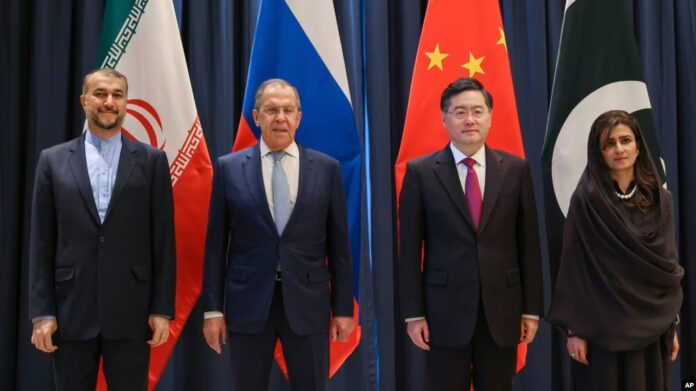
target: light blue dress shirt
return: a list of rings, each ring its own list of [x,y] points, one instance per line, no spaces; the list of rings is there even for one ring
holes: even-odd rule
[[[107,139],[103,139],[96,136],[88,130],[85,134],[85,149],[87,168],[93,195],[99,216],[103,224],[109,204],[111,198],[116,177],[122,147],[121,132]]]

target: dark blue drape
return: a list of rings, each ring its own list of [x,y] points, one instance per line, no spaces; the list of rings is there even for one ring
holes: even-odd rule
[[[29,343],[31,330],[26,311],[27,275],[26,268],[29,212],[34,170],[39,152],[46,147],[62,142],[81,133],[84,119],[79,102],[83,74],[93,67],[96,60],[103,9],[102,2],[84,1],[2,1],[0,5],[0,23],[2,30],[0,37],[0,75],[2,82],[0,86],[0,114],[2,130],[0,180],[2,191],[0,195],[0,247],[2,252],[0,282],[2,293],[0,297],[0,339],[0,389],[43,390],[52,388],[50,359],[31,347]]]
[[[30,326],[26,316],[26,269],[28,222],[34,167],[40,150],[80,134],[84,118],[78,102],[82,75],[95,66],[105,0],[0,0],[0,122],[2,138],[0,159],[0,317],[0,390],[52,390],[50,359],[29,345]],[[393,182],[393,164],[398,154],[414,61],[427,0],[334,0],[356,117],[365,155],[363,279],[371,279],[361,292],[363,343],[331,382],[333,390],[424,390],[423,357],[406,338],[394,289],[395,227],[395,198]],[[696,176],[696,74],[696,3],[688,0],[625,0],[631,4],[636,33],[668,175],[668,182],[678,209],[680,256],[686,267],[682,335],[681,378],[696,378]],[[239,118],[253,33],[260,1],[217,0],[208,1],[174,0],[196,101],[211,157],[230,152]],[[537,188],[541,190],[540,159],[565,0],[527,2],[501,0],[525,146]],[[202,313],[195,309],[160,384],[158,390],[229,390],[228,355],[218,356],[205,346],[202,336]],[[564,340],[544,324],[529,353],[527,368],[517,377],[517,390],[561,390],[568,376]],[[272,389],[289,389],[276,369]],[[548,261],[544,253],[546,302],[550,299]],[[540,207],[543,194],[536,192]]]
[[[682,345],[684,352],[682,359],[682,379],[696,379],[696,239],[696,183],[694,150],[696,152],[696,92],[696,75],[694,71],[696,67],[696,3],[688,0],[676,0],[674,10],[675,19],[674,30],[676,49],[675,68],[672,77],[676,79],[676,90],[671,93],[677,96],[676,105],[675,127],[671,129],[676,135],[675,145],[676,155],[674,166],[678,172],[674,178],[680,187],[680,222],[679,232],[681,259],[686,268],[686,276],[683,286],[685,290],[685,300],[682,309]]]

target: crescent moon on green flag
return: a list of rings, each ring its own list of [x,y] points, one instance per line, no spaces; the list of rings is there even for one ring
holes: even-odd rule
[[[633,81],[625,80],[607,84],[595,90],[580,101],[569,114],[560,130],[553,149],[551,167],[553,187],[557,202],[564,216],[567,215],[571,196],[577,185],[587,162],[587,141],[592,123],[601,114],[609,110],[624,110],[631,113],[637,111],[651,108],[646,84],[641,81]]]

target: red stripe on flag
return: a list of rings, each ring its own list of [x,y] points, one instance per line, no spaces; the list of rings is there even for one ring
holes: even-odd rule
[[[161,129],[163,128],[161,119],[160,119],[159,115],[152,105],[145,101],[146,100],[138,99],[129,99],[128,102],[130,104],[136,105],[141,107],[145,109],[148,113],[150,113],[156,121]]]
[[[190,157],[186,156],[187,165],[178,175],[173,191],[175,210],[175,225],[177,256],[176,316],[170,323],[170,336],[167,343],[151,350],[149,378],[149,390],[154,390],[165,368],[192,310],[197,302],[202,289],[203,265],[212,179],[212,166],[204,137],[201,135]],[[108,390],[102,370],[100,370],[97,390]],[[199,131],[200,123],[198,117],[189,133]],[[176,160],[169,165],[175,165]]]
[[[199,144],[188,165],[179,178],[174,188],[175,218],[177,249],[177,277],[176,316],[174,320],[170,322],[170,336],[168,341],[165,345],[152,349],[150,364],[150,382],[149,389],[153,390],[166,367],[168,360],[201,293],[203,274],[203,264],[207,231],[208,213],[212,183],[212,166],[207,150],[205,139],[201,138]]]
[[[528,350],[528,345],[525,343],[523,343],[518,345],[517,352],[517,365],[516,369],[518,373],[520,371],[525,367],[526,363],[526,358]]]
[[[244,116],[242,116],[239,125],[238,130],[233,148],[233,151],[238,151],[243,149],[257,144],[258,140],[256,136],[252,131],[249,125]]]
[[[332,377],[336,374],[348,358],[355,350],[361,340],[362,332],[362,328],[360,325],[360,310],[359,305],[356,299],[354,299],[354,313],[355,329],[346,342],[330,342],[330,361],[329,376]]]
[[[503,31],[503,25],[498,3],[493,1],[465,0],[441,0],[429,3],[424,22],[416,58],[402,143],[395,170],[397,197],[400,192],[407,161],[443,148],[449,141],[448,134],[442,123],[439,104],[441,94],[448,84],[460,77],[472,76],[480,80],[494,97],[493,121],[487,141],[488,146],[504,150],[523,157],[524,153],[511,73]]]
[[[359,303],[354,299],[354,318],[356,326],[354,331],[345,342],[333,341],[330,342],[330,358],[329,377],[332,378],[338,371],[348,358],[358,346],[361,339],[362,331],[359,321]],[[287,364],[285,360],[281,341],[278,340],[275,347],[274,356],[279,367],[286,379],[289,379]]]
[[[157,148],[157,138],[154,129],[150,123],[145,117],[144,115],[136,111],[131,109],[127,109],[127,113],[137,119],[143,126],[148,136],[149,142],[152,147]]]

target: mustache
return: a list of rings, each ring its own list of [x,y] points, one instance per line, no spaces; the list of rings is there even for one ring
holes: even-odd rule
[[[101,109],[97,111],[100,113],[109,113],[118,114],[118,110],[112,109]]]

